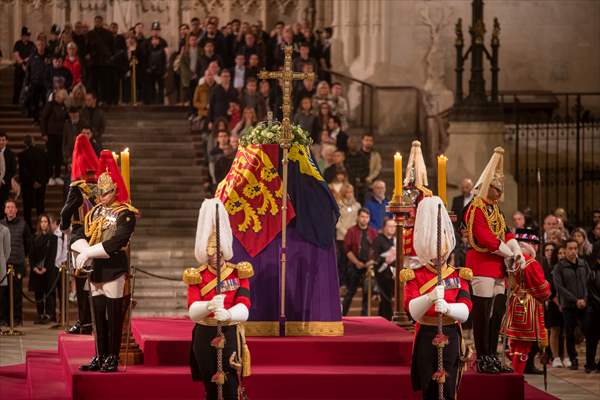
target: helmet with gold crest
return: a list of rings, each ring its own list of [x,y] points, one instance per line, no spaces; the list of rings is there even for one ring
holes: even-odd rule
[[[100,156],[98,169],[99,173],[97,184],[97,194],[101,197],[113,192],[115,193],[115,201],[122,203],[128,202],[129,194],[123,178],[120,172],[112,152],[108,150],[103,150]]]

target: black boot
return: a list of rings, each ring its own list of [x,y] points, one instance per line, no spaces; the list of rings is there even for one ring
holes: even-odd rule
[[[498,358],[496,354],[494,354],[490,356],[489,357],[492,363],[497,370],[502,373],[508,373],[513,372],[512,368],[507,366],[501,362],[502,361]]]
[[[81,365],[79,369],[82,371],[99,371],[104,363],[104,359],[103,356],[101,356],[95,355],[91,360],[89,364]]]
[[[95,321],[95,333],[96,355],[89,364],[80,366],[80,370],[85,371],[99,371],[104,363],[107,354],[108,334],[106,315],[107,299],[103,294],[92,298]]]
[[[478,373],[496,374],[500,372],[496,367],[490,357],[486,355],[477,356],[476,365]]]
[[[124,309],[124,305],[125,303],[124,298],[115,298],[117,299],[107,298],[107,308],[109,340],[109,355],[102,367],[101,372],[114,372],[118,370],[119,358],[121,343],[123,325]]]
[[[472,309],[473,335],[476,352],[478,359],[490,353],[489,344],[489,325],[490,320],[489,318],[492,302],[492,298],[487,298],[471,295],[472,303]]]
[[[81,323],[78,319],[71,327],[66,330],[66,333],[71,334],[80,334],[81,332]]]

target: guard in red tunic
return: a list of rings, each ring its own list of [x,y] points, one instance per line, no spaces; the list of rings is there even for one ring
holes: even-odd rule
[[[222,383],[224,400],[244,399],[244,395],[241,383],[242,378],[250,375],[250,354],[246,345],[243,324],[248,319],[250,306],[250,289],[249,280],[253,275],[253,269],[250,263],[242,262],[235,264],[226,261],[233,257],[232,242],[233,238],[228,215],[222,203],[217,199],[208,199],[203,202],[199,215],[196,237],[195,255],[200,267],[186,269],[182,278],[188,286],[188,300],[189,316],[196,324],[192,333],[192,345],[190,355],[190,366],[193,380],[200,380],[204,383],[207,400],[217,400],[217,383]],[[216,274],[217,248],[221,248],[221,294],[216,295],[217,279]],[[222,347],[223,374],[218,374],[217,361],[217,347]],[[215,223],[216,204],[219,211],[219,246],[217,246]],[[222,327],[223,338],[217,337],[217,323]]]
[[[534,258],[539,245],[539,238],[533,229],[517,229],[516,238],[522,248],[525,261],[523,268],[516,268],[510,273],[508,279],[510,290],[507,312],[503,321],[501,332],[509,341],[509,354],[515,372],[522,374],[526,366],[527,360],[533,344],[537,342],[540,348],[544,349],[547,345],[547,334],[544,323],[544,303],[550,296],[551,292],[549,283],[545,279],[543,268]]]
[[[462,374],[462,357],[464,353],[460,324],[467,320],[471,307],[469,288],[467,280],[472,276],[469,268],[456,269],[445,263],[455,246],[455,236],[453,226],[440,197],[430,197],[421,201],[417,210],[414,235],[416,252],[422,266],[415,269],[405,269],[401,271],[401,280],[405,282],[404,291],[404,308],[416,322],[411,371],[412,386],[415,391],[421,390],[424,399],[438,399],[438,382],[434,376],[437,372],[438,361],[437,348],[432,344],[437,335],[438,312],[443,314],[443,333],[448,339],[448,343],[443,350],[443,365],[445,373],[444,392],[444,399],[455,399]],[[435,263],[437,256],[437,221],[438,205],[441,205],[442,215],[440,231],[441,235],[442,271],[443,284],[439,285]]]
[[[466,265],[473,270],[472,290],[473,314],[473,332],[477,358],[477,368],[479,372],[490,373],[508,372],[512,370],[502,364],[497,355],[497,346],[502,319],[506,308],[505,271],[505,259],[511,259],[510,264],[515,263],[520,266],[524,263],[521,250],[513,235],[507,228],[504,217],[497,204],[502,198],[504,188],[503,159],[504,150],[498,146],[473,189],[475,196],[468,206],[464,216],[469,247],[466,254]]]

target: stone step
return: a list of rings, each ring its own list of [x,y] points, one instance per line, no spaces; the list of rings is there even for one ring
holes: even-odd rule
[[[146,237],[155,237],[159,236],[168,239],[175,237],[187,236],[194,237],[196,233],[196,223],[192,226],[174,227],[170,226],[166,227],[150,226],[140,226],[136,227],[136,236],[141,238]]]
[[[115,129],[113,130],[107,130],[102,137],[105,142],[110,142],[112,146],[117,148],[122,147],[132,147],[138,143],[185,143],[189,145],[193,143],[185,134],[178,132],[157,132],[149,133],[145,132],[141,134],[138,132],[133,133],[123,132],[119,132]]]
[[[198,210],[191,208],[152,208],[144,207],[142,211],[143,218],[154,218],[159,219],[168,218],[166,219],[175,218],[197,218],[198,214]]]
[[[161,152],[157,152],[157,154],[152,154],[151,156],[146,155],[145,157],[134,157],[132,160],[132,166],[149,166],[156,165],[160,163],[167,163],[172,166],[179,166],[183,167],[188,166],[193,166],[194,161],[193,154],[194,153],[190,154],[188,158],[176,158],[177,156],[176,152],[172,152],[175,154],[169,154],[172,158],[167,160],[165,159],[161,159],[159,153]]]
[[[156,239],[150,238],[146,238],[142,241],[135,241],[132,245],[132,250],[139,251],[148,250],[167,249],[176,248],[189,249],[193,249],[195,241],[195,237],[191,236],[189,237],[158,238]]]
[[[203,166],[195,166],[188,168],[180,166],[166,165],[134,165],[135,176],[148,175],[162,175],[169,176],[175,179],[179,177],[192,176],[196,176],[205,171],[206,168]]]
[[[192,192],[188,192],[178,193],[171,190],[171,191],[167,193],[159,191],[151,190],[153,191],[146,191],[136,190],[135,184],[133,188],[134,189],[133,196],[134,203],[138,202],[159,200],[174,201],[189,201],[198,202],[198,208],[201,201],[209,194],[202,190]]]
[[[174,209],[172,210],[183,209],[193,211],[196,215],[201,204],[201,201],[191,201],[183,200],[177,201],[169,200],[159,201],[161,200],[153,201],[145,201],[140,199],[136,195],[136,205],[142,210],[144,215],[147,215],[148,211],[153,210],[167,210]]]
[[[168,176],[164,175],[160,176],[147,174],[138,174],[136,169],[132,167],[133,179],[134,183],[134,187],[138,187],[137,185],[148,183],[149,184],[175,184],[179,185],[179,188],[186,191],[188,186],[197,185],[201,185],[205,181],[203,173],[198,173],[193,176]]]
[[[195,218],[177,217],[170,218],[165,218],[159,219],[147,218],[149,219],[141,218],[137,225],[137,226],[142,227],[150,226],[173,227],[175,228],[180,227],[192,226],[195,227],[197,222]]]
[[[204,188],[200,185],[195,186],[181,185],[177,181],[173,180],[172,182],[164,183],[138,183],[135,179],[132,182],[132,191],[134,195],[139,193],[140,194],[143,192],[161,192],[163,197],[164,198],[168,198],[173,193],[177,193],[180,191],[184,191],[190,193],[205,194]]]
[[[112,127],[141,128],[143,129],[148,128],[168,128],[170,127],[174,129],[190,129],[190,122],[184,117],[180,119],[178,118],[165,118],[165,116],[160,114],[145,114],[138,117],[134,117],[125,115],[116,117],[114,116],[108,116],[106,120],[110,123],[106,125]],[[142,129],[139,133],[143,133]]]

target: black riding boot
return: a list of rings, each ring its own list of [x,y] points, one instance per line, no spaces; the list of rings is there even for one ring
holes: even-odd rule
[[[108,328],[109,346],[109,354],[101,368],[101,372],[116,372],[118,369],[120,351],[123,325],[124,307],[124,298],[115,298],[117,299],[108,298],[107,301]]]
[[[505,294],[498,294],[493,299],[491,313],[489,335],[489,353],[493,361],[495,367],[501,372],[512,372],[513,369],[503,364],[498,357],[497,350],[500,330],[502,322],[506,309],[506,302],[507,298]]]
[[[108,329],[106,317],[107,305],[107,298],[103,295],[101,295],[92,297],[95,322],[95,331],[96,353],[89,364],[83,365],[79,369],[83,371],[97,371],[101,369],[108,350]]]
[[[481,373],[498,373],[499,371],[495,366],[489,356],[490,352],[489,338],[490,324],[490,313],[493,299],[471,295],[473,307],[472,308],[473,334],[477,357],[476,362],[477,370]]]

